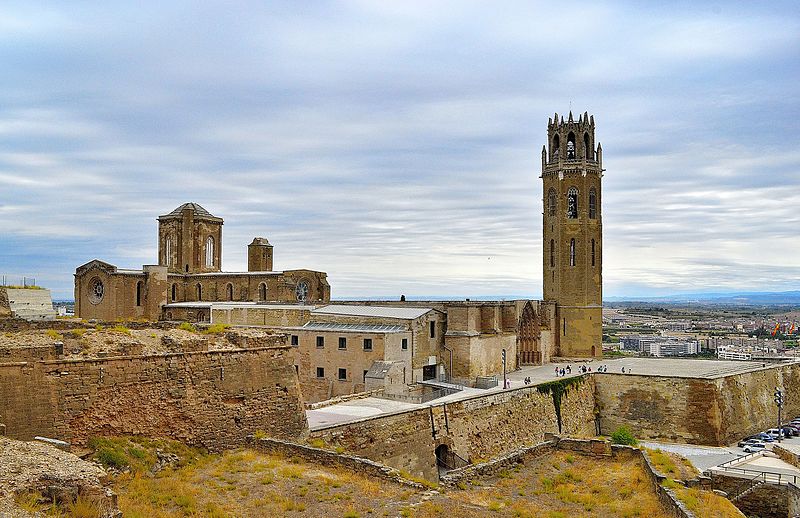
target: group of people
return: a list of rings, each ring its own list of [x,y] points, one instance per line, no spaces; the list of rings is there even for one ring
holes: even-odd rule
[[[572,373],[571,365],[568,365],[564,368],[559,368],[557,365],[555,368],[555,373],[557,377],[562,377]],[[578,368],[579,373],[583,374],[592,372],[592,368],[590,366],[582,365]],[[607,366],[602,365],[596,368],[598,369],[594,372],[607,372]],[[623,373],[625,372],[623,367]]]

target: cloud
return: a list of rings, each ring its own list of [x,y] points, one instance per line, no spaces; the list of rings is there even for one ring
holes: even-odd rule
[[[155,260],[156,217],[192,200],[224,218],[224,266],[231,270],[246,268],[246,244],[258,234],[275,244],[275,267],[327,270],[335,297],[439,295],[443,296],[541,295],[541,215],[540,156],[548,117],[568,110],[593,112],[604,151],[604,279],[606,295],[726,288],[800,289],[797,193],[800,182],[800,154],[791,137],[799,131],[800,19],[790,2],[764,5],[673,2],[661,7],[622,2],[532,3],[528,2],[371,2],[297,4],[288,2],[212,4],[154,2],[54,5],[7,4],[0,15],[0,107],[0,274],[35,276],[59,297],[70,297],[74,267],[96,257],[129,268]]]

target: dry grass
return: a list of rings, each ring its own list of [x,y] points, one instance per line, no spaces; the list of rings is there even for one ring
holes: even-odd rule
[[[683,480],[687,480],[696,477],[699,473],[688,460],[676,454],[669,452],[665,452],[659,449],[646,449],[649,457],[654,468],[664,475],[671,478]]]

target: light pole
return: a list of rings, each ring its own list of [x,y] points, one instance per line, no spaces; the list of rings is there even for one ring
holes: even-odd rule
[[[503,387],[504,391],[507,387],[506,372],[506,349],[502,349],[502,353],[503,375]]]
[[[778,387],[776,387],[774,395],[774,400],[778,409],[778,432],[779,430],[778,440],[780,443],[783,433],[781,414],[784,401],[782,390]]]

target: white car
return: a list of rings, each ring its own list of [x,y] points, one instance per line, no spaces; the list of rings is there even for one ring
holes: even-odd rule
[[[766,430],[766,433],[773,437],[773,439],[777,439],[780,437],[782,439],[783,435],[782,431],[781,431],[776,428],[774,428]]]
[[[766,446],[763,442],[756,442],[754,443],[745,445],[743,449],[744,453],[754,453],[759,452],[764,450]]]

